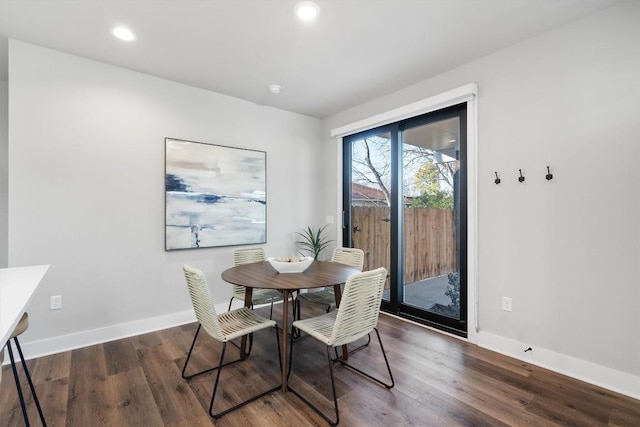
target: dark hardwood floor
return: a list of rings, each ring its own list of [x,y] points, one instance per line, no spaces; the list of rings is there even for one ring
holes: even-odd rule
[[[457,339],[422,328],[382,314],[379,327],[396,382],[395,388],[388,390],[339,365],[335,368],[341,426],[471,426],[502,425],[640,426],[640,401],[503,356]],[[276,392],[214,422],[207,414],[215,373],[205,374],[188,381],[182,379],[180,373],[196,327],[190,324],[28,361],[49,426],[93,427],[98,426],[323,426],[328,425],[293,394]],[[248,360],[223,369],[216,410],[280,381],[274,332],[267,330],[256,334],[253,352]],[[307,336],[296,343],[291,383],[317,405],[331,410],[330,387],[324,346]],[[5,365],[0,392],[0,426],[22,426],[23,422],[11,370]],[[387,373],[375,337],[370,346],[352,356],[351,362],[382,376]],[[193,370],[216,363],[222,345],[206,337],[195,349]],[[28,404],[32,425],[38,425],[36,406],[28,397]],[[237,348],[228,346],[227,357],[238,356]],[[305,306],[303,317],[320,313]],[[273,318],[280,319],[282,313],[276,305]],[[259,311],[268,316],[268,308]]]

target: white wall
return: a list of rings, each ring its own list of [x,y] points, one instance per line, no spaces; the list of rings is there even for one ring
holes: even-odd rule
[[[8,225],[8,139],[8,85],[6,81],[0,81],[0,268],[7,266],[8,257],[7,253]]]
[[[315,197],[307,184],[317,177],[316,161],[320,122],[312,118],[266,107],[12,40],[9,46],[9,163],[9,265],[52,264],[29,308],[31,323],[24,341],[33,343],[31,354],[60,350],[61,344],[72,346],[115,335],[136,332],[141,328],[151,328],[194,317],[180,268],[184,262],[203,269],[208,276],[216,304],[229,302],[231,287],[220,280],[220,273],[231,265],[231,247],[164,252],[164,137],[171,137],[267,151],[268,240],[266,248],[268,254],[293,254],[294,232],[310,223]],[[63,295],[63,310],[49,311],[49,295]]]
[[[637,2],[626,2],[551,32],[510,47],[436,77],[324,120],[325,136],[333,129],[474,81],[479,86],[478,121],[479,279],[479,334],[470,319],[470,339],[482,345],[639,397],[640,393],[640,227],[639,149],[640,135],[640,14]],[[337,189],[341,170],[336,160],[323,179]],[[336,159],[336,140],[326,139],[325,156]],[[513,313],[501,311],[501,296],[513,297]],[[325,191],[325,204],[334,211],[338,209],[333,191]],[[547,164],[555,175],[552,182],[545,181]],[[518,169],[522,169],[527,179],[523,185],[517,181]],[[498,187],[494,183],[494,171],[498,171],[503,181]],[[533,351],[526,354],[522,351],[531,345]]]

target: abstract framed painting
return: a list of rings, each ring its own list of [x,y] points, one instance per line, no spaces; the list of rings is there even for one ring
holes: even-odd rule
[[[266,243],[266,152],[170,138],[165,138],[165,250],[169,251],[173,250]]]

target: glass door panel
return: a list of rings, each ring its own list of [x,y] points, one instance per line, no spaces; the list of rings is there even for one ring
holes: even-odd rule
[[[460,121],[458,116],[444,120],[430,123],[404,130],[402,137],[403,175],[404,256],[403,295],[405,304],[424,310],[456,319],[460,318],[459,282],[457,228],[456,198],[459,198],[457,181],[459,166]]]
[[[391,180],[390,171],[391,145],[389,131],[382,131],[351,141],[351,192],[350,199],[351,231],[352,235],[351,246],[362,249],[365,253],[364,272],[380,267],[384,267],[390,272],[390,202],[391,198],[390,187]],[[383,300],[389,301],[390,295],[389,280],[386,281]]]

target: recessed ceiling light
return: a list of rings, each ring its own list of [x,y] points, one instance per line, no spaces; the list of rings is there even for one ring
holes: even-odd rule
[[[116,37],[121,40],[126,41],[134,41],[136,38],[135,34],[132,31],[125,27],[119,26],[121,27],[116,27],[112,28],[111,33]]]
[[[300,20],[305,21],[311,21],[315,19],[318,15],[320,10],[319,6],[315,2],[311,1],[305,1],[307,0],[297,3],[294,9],[296,15]]]
[[[281,88],[281,86],[276,84],[272,84],[268,87],[270,91],[270,92],[274,94],[278,94],[280,92]]]

